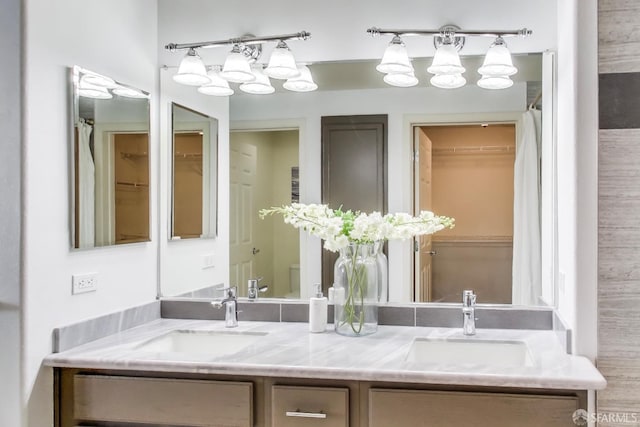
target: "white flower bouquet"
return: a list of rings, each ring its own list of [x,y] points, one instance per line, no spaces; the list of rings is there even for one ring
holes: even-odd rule
[[[428,211],[423,211],[417,216],[401,213],[381,215],[378,211],[370,214],[339,209],[331,209],[325,204],[294,204],[264,209],[259,212],[261,218],[275,214],[282,214],[285,222],[324,240],[324,248],[333,252],[340,251],[341,255],[336,264],[334,271],[334,287],[336,291],[334,327],[339,334],[356,336],[374,332],[377,328],[377,293],[381,273],[378,267],[375,254],[372,248],[374,243],[389,240],[401,240],[434,233],[445,228],[454,227],[454,219],[442,216],[437,216]]]
[[[290,205],[259,210],[261,219],[268,215],[279,214],[283,215],[285,223],[290,224],[324,240],[324,248],[330,251],[335,252],[353,243],[373,243],[377,241],[392,240],[402,240],[421,235],[432,234],[445,228],[453,228],[455,219],[443,216],[437,216],[429,211],[423,211],[417,216],[412,216],[406,213],[400,213],[381,215],[378,211],[370,214],[348,210],[334,209],[322,204],[308,204],[294,203]]]

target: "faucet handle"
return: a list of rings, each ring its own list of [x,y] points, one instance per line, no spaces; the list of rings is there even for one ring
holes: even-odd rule
[[[471,307],[475,305],[476,303],[476,296],[473,291],[474,290],[464,290],[463,293],[463,306],[466,307]]]

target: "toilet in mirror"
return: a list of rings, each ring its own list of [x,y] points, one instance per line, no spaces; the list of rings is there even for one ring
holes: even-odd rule
[[[150,228],[149,131],[149,93],[122,83],[99,73],[76,66],[71,69],[72,124],[70,150],[70,160],[72,180],[70,219],[72,223],[71,247],[75,249],[85,249],[103,246],[150,241]]]
[[[257,96],[237,90],[228,99],[229,123],[229,150],[218,159],[229,168],[228,180],[220,178],[229,194],[229,204],[220,203],[217,209],[228,211],[228,276],[222,283],[184,283],[183,289],[160,290],[162,297],[178,297],[203,289],[237,284],[239,297],[246,296],[246,281],[261,276],[268,289],[260,298],[308,299],[312,284],[322,282],[325,292],[331,281],[323,268],[321,241],[284,224],[281,217],[258,218],[258,210],[293,203],[327,203],[327,147],[325,119],[338,116],[357,123],[359,117],[377,115],[386,116],[380,162],[383,171],[381,213],[403,211],[414,215],[423,209],[456,218],[456,227],[428,237],[388,244],[388,302],[460,303],[463,289],[475,289],[479,303],[536,306],[554,305],[555,298],[553,274],[555,208],[553,185],[555,157],[553,98],[554,60],[553,52],[519,52],[511,56],[518,73],[512,76],[512,86],[494,91],[477,85],[484,56],[464,54],[460,53],[467,85],[454,89],[438,88],[422,76],[418,85],[411,87],[391,87],[376,68],[381,59],[317,62],[307,65],[319,89],[306,93],[288,92],[278,80],[271,79],[276,93]],[[414,70],[426,70],[433,58],[413,58]],[[366,153],[354,152],[346,163],[356,165]],[[206,63],[223,63],[224,56],[202,56]],[[176,271],[161,271],[161,284],[164,274],[176,276]],[[389,41],[377,42],[382,52]],[[352,208],[347,201],[340,203],[344,209]],[[268,49],[265,45],[264,58],[268,59]],[[189,270],[180,272],[188,278]]]

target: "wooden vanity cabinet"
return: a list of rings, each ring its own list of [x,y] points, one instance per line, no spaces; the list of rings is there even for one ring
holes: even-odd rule
[[[555,396],[520,394],[428,391],[420,390],[370,389],[369,394],[368,414],[370,427],[411,426],[456,427],[461,426],[488,427],[510,426],[527,427],[575,427],[572,418],[573,411],[579,409],[577,396]]]
[[[140,427],[144,426],[177,427],[448,427],[467,425],[478,427],[573,427],[572,414],[577,408],[586,408],[586,392],[573,391],[369,382],[291,378],[279,378],[150,372],[108,371],[55,368],[55,427],[97,426],[104,427]]]

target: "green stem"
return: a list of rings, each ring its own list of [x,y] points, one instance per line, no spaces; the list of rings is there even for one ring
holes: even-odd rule
[[[344,320],[342,324],[348,323],[354,333],[359,334],[362,330],[365,321],[364,304],[366,271],[365,266],[357,264],[358,252],[361,246],[357,243],[352,249],[350,269],[347,270],[348,293],[343,307],[344,313]],[[356,314],[356,299],[359,299],[360,307],[360,313]],[[357,326],[356,323],[356,316],[357,318]]]

